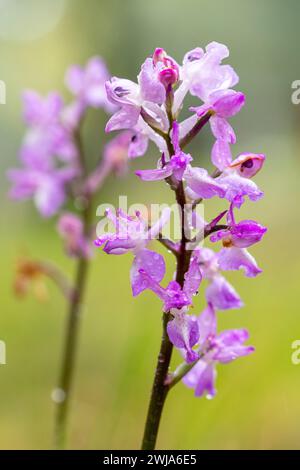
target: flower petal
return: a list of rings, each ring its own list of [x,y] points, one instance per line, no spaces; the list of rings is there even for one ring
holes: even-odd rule
[[[199,340],[200,348],[204,345],[205,341],[210,337],[214,337],[216,334],[217,325],[216,320],[216,316],[214,308],[212,304],[208,304],[204,311],[199,315],[198,320],[199,329],[200,335]]]
[[[206,290],[206,298],[207,302],[212,304],[215,309],[222,310],[226,310],[231,309],[240,308],[244,305],[239,296],[233,287],[224,277],[220,275],[216,275],[212,281],[209,285]]]
[[[222,171],[231,164],[232,158],[232,156],[230,146],[228,142],[221,140],[216,140],[215,144],[213,146],[211,156],[212,162],[218,169]]]
[[[236,270],[243,269],[247,277],[254,277],[261,273],[262,271],[258,266],[253,256],[244,248],[237,248],[234,247],[230,248],[225,248],[220,251],[218,255],[218,260],[219,268],[225,271],[232,270]]]
[[[259,200],[263,197],[263,193],[252,180],[243,177],[236,173],[228,173],[226,172],[215,180],[222,186],[225,191],[225,197],[228,201],[233,202],[234,207],[239,207],[243,204],[245,196],[248,196],[250,200],[255,201]]]
[[[233,129],[226,119],[218,116],[219,115],[213,115],[210,119],[210,124],[212,132],[215,138],[218,140],[224,141],[229,143],[230,144],[235,144],[236,142],[236,138],[235,133]]]
[[[129,106],[124,106],[112,116],[109,120],[106,125],[105,132],[110,132],[115,130],[126,129],[130,129],[136,125],[139,116],[140,109],[134,106],[127,105]]]
[[[255,349],[251,346],[246,346],[242,344],[248,339],[249,335],[246,329],[237,329],[235,330],[227,330],[218,335],[216,342],[216,351],[213,356],[213,359],[225,364],[231,362],[239,357],[245,356],[251,354]]]
[[[229,118],[237,114],[241,109],[244,105],[246,99],[243,93],[232,90],[223,90],[223,91],[215,93],[211,99],[213,100],[213,108],[217,115],[222,118]]]
[[[166,95],[165,87],[163,85],[158,79],[158,74],[153,64],[153,60],[151,58],[147,58],[141,68],[141,71],[139,75],[138,80],[141,90],[141,94],[144,100],[159,104],[161,104],[165,101]]]
[[[185,178],[187,183],[187,187],[200,198],[207,199],[217,196],[223,198],[225,194],[225,190],[218,182],[218,181],[209,176],[207,171],[202,168],[193,167],[189,167],[185,174]]]
[[[157,181],[162,180],[168,177],[172,174],[172,169],[170,165],[166,165],[165,167],[161,169],[141,170],[136,171],[135,173],[138,177],[144,181]]]
[[[202,279],[202,275],[200,270],[198,261],[196,257],[195,257],[191,260],[189,268],[184,277],[184,290],[188,297],[192,300],[192,296],[197,292],[200,285]]]
[[[198,357],[198,354],[191,348],[198,342],[199,336],[199,327],[197,321],[190,316],[179,310],[175,310],[171,312],[174,314],[174,319],[168,322],[167,327],[167,332],[170,340],[174,346],[185,351],[185,355],[187,363],[195,361]]]

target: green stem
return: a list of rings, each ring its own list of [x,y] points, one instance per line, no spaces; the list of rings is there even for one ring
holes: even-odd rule
[[[167,324],[172,318],[170,313],[163,314],[163,330],[160,351],[158,357],[151,395],[146,421],[142,445],[142,450],[154,450],[156,443],[161,417],[166,397],[169,390],[168,383],[168,372],[172,354],[173,346],[169,339],[167,332]],[[176,187],[176,199],[179,205],[181,213],[182,229],[182,234],[180,248],[177,258],[176,280],[182,287],[184,283],[184,276],[188,269],[190,257],[190,253],[186,249],[186,245],[187,241],[185,236],[184,223],[184,209],[186,201],[185,194],[182,182]]]
[[[64,449],[66,445],[68,417],[72,387],[78,343],[80,320],[86,287],[89,264],[89,260],[82,255],[77,261],[77,265],[74,286],[74,294],[69,303],[68,308],[68,313],[66,321],[65,337],[61,367],[56,395],[54,393],[54,400],[56,403],[56,410],[54,436],[55,449]],[[83,194],[84,202],[84,208],[82,214],[83,228],[84,236],[89,240],[91,223],[90,222],[92,207],[92,198],[90,194]],[[84,182],[88,175],[87,167],[80,133],[79,130],[75,133],[74,137],[78,150],[78,162],[81,169],[82,177],[82,182]]]
[[[167,325],[170,318],[170,314],[163,313],[163,330],[160,351],[158,357],[154,380],[151,395],[146,421],[142,445],[142,450],[153,450],[155,447],[160,422],[165,400],[167,395],[168,389],[165,385],[165,383],[168,373],[172,352],[173,346],[169,339],[167,332]]]
[[[65,332],[65,337],[61,368],[57,391],[56,408],[55,431],[54,435],[55,443],[55,448],[60,449],[64,449],[66,445],[66,434],[67,430],[68,414],[70,403],[72,384],[75,366],[76,354],[78,346],[78,338],[81,315],[82,311],[89,264],[89,260],[83,257],[78,259],[75,280],[75,294],[69,303],[67,321]],[[91,208],[90,200],[83,214],[85,233],[89,230],[89,216]]]

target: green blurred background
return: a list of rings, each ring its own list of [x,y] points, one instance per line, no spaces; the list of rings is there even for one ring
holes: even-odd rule
[[[239,139],[233,152],[251,151],[267,153],[267,163],[256,181],[265,192],[265,198],[257,204],[249,203],[242,208],[241,216],[256,218],[270,229],[264,241],[252,251],[265,273],[255,279],[246,279],[240,272],[228,275],[247,304],[242,310],[219,313],[219,328],[248,327],[256,350],[254,355],[218,369],[217,395],[214,400],[195,399],[192,391],[180,384],[171,392],[166,405],[159,437],[158,448],[195,449],[271,449],[300,447],[300,367],[291,363],[292,342],[300,337],[299,286],[299,182],[300,108],[291,103],[291,83],[300,77],[299,31],[300,3],[296,0],[225,0],[154,0],[150,2],[139,0],[30,0],[1,0],[0,5],[0,77],[7,85],[7,105],[0,106],[1,178],[1,230],[0,337],[7,345],[7,364],[0,366],[0,449],[36,449],[52,447],[53,405],[50,396],[56,382],[61,351],[66,305],[57,290],[49,283],[49,301],[42,303],[30,294],[23,302],[14,297],[12,287],[16,262],[24,254],[39,258],[46,257],[60,264],[72,276],[74,264],[65,258],[60,241],[55,232],[55,221],[42,221],[30,203],[14,204],[8,200],[5,172],[9,166],[16,166],[18,151],[24,130],[21,118],[21,93],[24,88],[33,88],[43,93],[56,89],[64,92],[63,74],[70,63],[84,63],[92,55],[103,55],[112,74],[134,79],[143,60],[157,46],[163,47],[179,61],[186,51],[214,40],[227,44],[232,52],[229,60],[240,76],[239,88],[247,94],[247,105],[233,123]],[[150,292],[132,300],[129,282],[130,256],[109,257],[98,251],[94,259],[83,317],[72,407],[70,441],[70,448],[124,449],[139,447],[161,333],[160,303]],[[168,202],[171,196],[163,184],[147,185],[130,176],[123,180],[109,179],[98,202],[116,202],[118,194],[128,194],[130,202]],[[106,118],[99,112],[92,112],[85,141],[93,162],[104,139],[103,127]],[[206,130],[193,147],[195,162],[207,162],[212,139]],[[156,156],[153,146],[147,157],[133,164],[132,169],[152,166]],[[209,215],[218,208],[213,201],[206,208]],[[195,313],[203,307],[203,301],[196,300]],[[174,267],[170,258],[169,274]],[[174,364],[180,357],[174,354]]]

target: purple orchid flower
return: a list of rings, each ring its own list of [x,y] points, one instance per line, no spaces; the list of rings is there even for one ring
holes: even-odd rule
[[[212,178],[205,169],[188,165],[184,174],[184,178],[187,184],[186,192],[192,200],[196,200],[200,198],[207,199],[217,196],[226,199],[238,208],[243,204],[246,196],[252,201],[256,201],[262,198],[264,194],[250,178],[256,174],[262,166],[264,161],[264,155],[248,154],[244,154],[235,160],[225,169],[221,175],[216,178]]]
[[[109,254],[113,254],[117,255],[126,253],[130,251],[137,253],[146,247],[149,242],[157,237],[163,227],[168,221],[170,217],[170,208],[165,208],[162,212],[160,219],[149,229],[147,222],[143,218],[140,212],[136,211],[134,216],[127,215],[120,208],[115,215],[110,209],[107,209],[106,214],[107,219],[113,224],[116,230],[115,232],[106,233],[98,237],[94,244],[99,247],[104,246],[103,251]]]
[[[121,107],[121,109],[115,113],[106,125],[106,132],[122,129],[131,129],[138,123],[138,119],[143,108],[145,112],[153,118],[162,129],[167,130],[168,122],[167,115],[160,106],[165,101],[166,95],[166,90],[164,85],[161,80],[159,62],[148,57],[141,68],[141,72],[138,76],[138,84],[128,80],[115,77],[106,82],[107,97],[112,103]]]
[[[198,321],[199,334],[197,352],[201,359],[197,361],[195,365],[191,370],[183,379],[184,384],[189,387],[195,389],[195,396],[200,397],[204,395],[210,398],[214,397],[216,393],[215,385],[216,375],[216,366],[218,363],[227,364],[240,357],[246,356],[254,352],[254,347],[244,345],[244,343],[249,337],[248,333],[245,329],[226,330],[217,335],[216,326],[216,317],[213,307],[209,304],[202,314],[199,316]],[[193,340],[190,346],[196,341],[191,334]]]
[[[267,230],[267,229],[255,221],[251,220],[244,220],[238,223],[235,222],[233,210],[234,205],[232,203],[229,210],[227,213],[227,220],[228,228],[224,230],[221,230],[211,236],[210,239],[213,243],[222,240],[223,246],[227,248],[233,246],[239,248],[247,248],[260,241]]]
[[[170,311],[171,307],[179,309],[192,303],[192,296],[196,293],[202,278],[198,263],[196,259],[192,259],[188,271],[185,275],[184,287],[182,289],[177,281],[171,281],[166,288],[162,287],[160,283],[164,277],[166,268],[164,258],[160,254],[146,248],[149,242],[157,237],[160,232],[169,219],[170,215],[170,209],[166,208],[162,213],[161,218],[149,229],[145,221],[138,212],[134,216],[129,216],[120,210],[115,216],[110,210],[105,211],[107,218],[112,222],[116,229],[116,233],[107,233],[97,239],[94,244],[99,247],[104,245],[103,251],[109,254],[119,255],[130,252],[133,252],[135,256],[131,267],[130,276],[133,295],[136,296],[147,289],[151,290],[163,301],[164,307],[164,311]]]
[[[166,288],[163,287],[159,284],[163,279],[165,272],[165,264],[163,258],[156,253],[156,261],[153,255],[151,256],[150,263],[147,256],[147,260],[141,259],[139,255],[135,258],[131,271],[131,279],[133,295],[135,296],[147,289],[152,290],[163,302],[163,311],[168,312],[172,309],[180,309],[192,304],[192,297],[197,292],[202,279],[201,272],[196,258],[192,258],[189,269],[185,275],[184,285],[182,289],[177,281],[171,281]],[[157,263],[161,266],[158,274],[157,268]]]
[[[184,98],[188,91],[194,96],[198,96],[205,104],[213,93],[231,88],[238,83],[238,76],[230,66],[221,64],[222,60],[229,56],[228,48],[225,45],[213,42],[207,45],[205,53],[202,48],[197,48],[187,53],[184,58],[182,66],[180,70],[180,76],[181,84],[175,93],[173,112],[177,113],[181,106]]]

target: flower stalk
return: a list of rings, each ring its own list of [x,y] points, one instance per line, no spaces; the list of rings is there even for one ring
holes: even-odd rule
[[[173,349],[173,345],[170,340],[167,331],[167,325],[173,318],[169,311],[163,314],[163,328],[161,344],[156,367],[152,389],[145,426],[141,450],[154,450],[156,445],[157,438],[159,427],[164,405],[169,389],[167,382],[168,373]],[[177,258],[176,280],[182,288],[184,284],[184,276],[188,269],[191,254],[186,249],[187,242],[185,228],[185,210],[186,200],[184,188],[181,181],[175,191],[177,203],[178,203],[181,217],[181,238],[180,247]],[[172,147],[171,140],[169,146]],[[174,152],[173,147],[170,151]]]
[[[65,337],[62,357],[61,370],[58,383],[58,387],[60,399],[57,400],[56,407],[54,441],[56,449],[64,449],[66,445],[67,434],[68,415],[70,404],[73,378],[78,345],[80,321],[84,305],[84,301],[89,265],[89,260],[83,256],[78,259],[75,278],[75,294],[69,303],[65,331]],[[91,200],[89,200],[83,214],[84,226],[86,233],[88,232],[90,227],[89,222],[89,216],[91,209]]]

